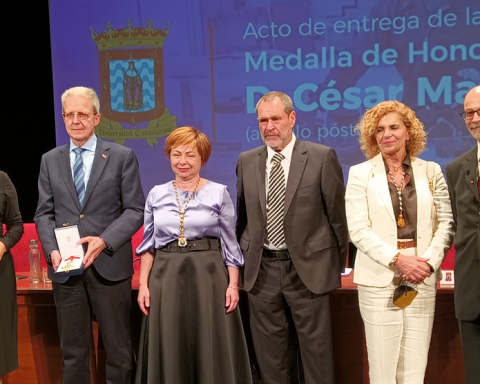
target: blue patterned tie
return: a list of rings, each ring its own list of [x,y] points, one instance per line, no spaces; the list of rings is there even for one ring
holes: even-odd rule
[[[73,150],[76,156],[73,168],[74,180],[75,187],[77,194],[79,200],[80,206],[83,206],[83,202],[85,194],[85,184],[84,179],[83,162],[82,153],[86,150],[82,148],[74,148]]]

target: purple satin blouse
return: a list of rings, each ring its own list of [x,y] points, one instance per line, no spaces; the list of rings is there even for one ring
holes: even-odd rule
[[[208,180],[206,185],[195,193],[187,207],[184,220],[185,237],[189,240],[199,239],[205,237],[217,237],[221,240],[222,255],[225,265],[237,268],[244,264],[244,258],[236,239],[234,222],[235,216],[233,203],[226,186]],[[154,254],[156,250],[179,238],[180,232],[180,215],[175,195],[174,185],[172,181],[162,185],[155,186],[149,193],[146,201],[144,219],[144,234],[142,242],[136,251],[137,256],[147,251]],[[191,192],[178,189],[180,203],[183,208]]]

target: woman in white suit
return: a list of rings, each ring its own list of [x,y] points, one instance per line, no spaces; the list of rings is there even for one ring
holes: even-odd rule
[[[454,225],[447,187],[440,166],[435,163],[422,160],[417,157],[425,148],[426,134],[422,124],[411,109],[398,101],[385,101],[367,111],[356,128],[360,134],[360,145],[368,160],[350,168],[346,194],[346,210],[350,238],[358,250],[355,264],[354,281],[358,286],[360,312],[364,322],[370,371],[370,384],[423,384],[433,323],[435,306],[436,282],[441,279],[440,265],[451,244],[454,233]],[[410,305],[402,309],[393,304],[393,295],[396,288],[404,280],[410,283],[419,293]]]

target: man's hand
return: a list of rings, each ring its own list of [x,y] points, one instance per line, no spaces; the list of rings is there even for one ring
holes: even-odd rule
[[[76,244],[83,244],[88,243],[87,250],[83,260],[84,268],[88,268],[94,261],[99,255],[107,246],[105,242],[102,238],[93,236],[88,236],[80,239]]]
[[[54,270],[57,270],[58,267],[61,262],[61,256],[58,250],[57,250],[50,252],[50,257],[52,264]]]

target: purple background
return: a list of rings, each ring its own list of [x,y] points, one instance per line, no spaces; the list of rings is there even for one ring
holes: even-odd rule
[[[262,144],[257,133],[256,115],[247,111],[247,87],[254,86],[283,91],[293,97],[297,88],[306,83],[318,86],[319,92],[306,92],[301,96],[304,104],[319,103],[320,94],[330,84],[342,94],[349,86],[364,89],[359,95],[362,99],[366,96],[365,87],[376,86],[388,91],[389,86],[404,85],[404,90],[397,97],[415,110],[428,131],[428,150],[421,157],[439,162],[443,167],[452,159],[472,147],[475,143],[460,117],[465,90],[480,83],[480,45],[472,47],[472,54],[465,59],[421,62],[417,55],[414,64],[408,63],[408,44],[413,43],[417,51],[426,40],[431,48],[441,45],[449,49],[451,44],[464,44],[467,48],[479,43],[480,25],[466,25],[466,8],[480,20],[480,3],[475,0],[363,0],[316,1],[298,0],[283,1],[263,0],[181,0],[173,1],[81,0],[50,0],[50,14],[57,146],[69,142],[61,117],[60,95],[69,87],[80,85],[95,88],[100,96],[100,81],[98,51],[90,32],[90,26],[97,33],[103,32],[108,21],[117,29],[124,28],[129,18],[137,28],[144,27],[150,18],[157,29],[164,29],[169,22],[170,30],[163,47],[165,105],[177,119],[177,126],[192,125],[208,134],[213,139],[212,110],[216,126],[216,140],[211,160],[202,172],[203,176],[229,186],[230,193],[235,197],[235,165],[239,153]],[[306,140],[324,143],[336,149],[346,177],[349,167],[364,160],[355,136],[351,135],[350,127],[356,123],[365,109],[365,104],[353,109],[341,107],[328,111],[321,107],[305,112],[296,104],[298,133],[303,132]],[[343,50],[352,53],[352,68],[304,69],[288,70],[245,70],[247,51],[256,60],[263,51],[268,59],[275,54],[285,58],[301,49],[303,57],[310,52],[321,56],[322,47],[334,47],[337,55]],[[145,195],[153,186],[172,179],[171,167],[163,154],[164,140],[163,136],[152,148],[145,139],[126,139],[124,145],[134,149],[139,160]],[[419,105],[418,77],[426,77],[434,89],[449,75],[453,92],[452,100],[444,100],[444,93],[437,101],[427,97],[425,105]],[[371,19],[404,17],[408,21],[411,16],[418,16],[420,27],[396,34],[394,29],[381,32],[377,20],[376,31],[371,31]],[[391,47],[399,53],[397,63],[392,65],[383,64],[369,67],[362,63],[362,53],[380,43],[380,52]],[[291,25],[292,31],[288,37],[244,37],[249,22],[256,28],[273,23]],[[333,28],[336,21],[360,20],[368,18],[367,29],[336,34]],[[326,24],[326,33],[315,36],[299,36],[298,26],[309,19]],[[428,17],[440,11],[445,15],[451,12],[457,16],[456,26],[428,27]],[[213,29],[214,57],[215,105],[212,105],[209,28]],[[137,124],[135,128],[146,127],[147,122]],[[254,102],[261,96],[257,92]]]

